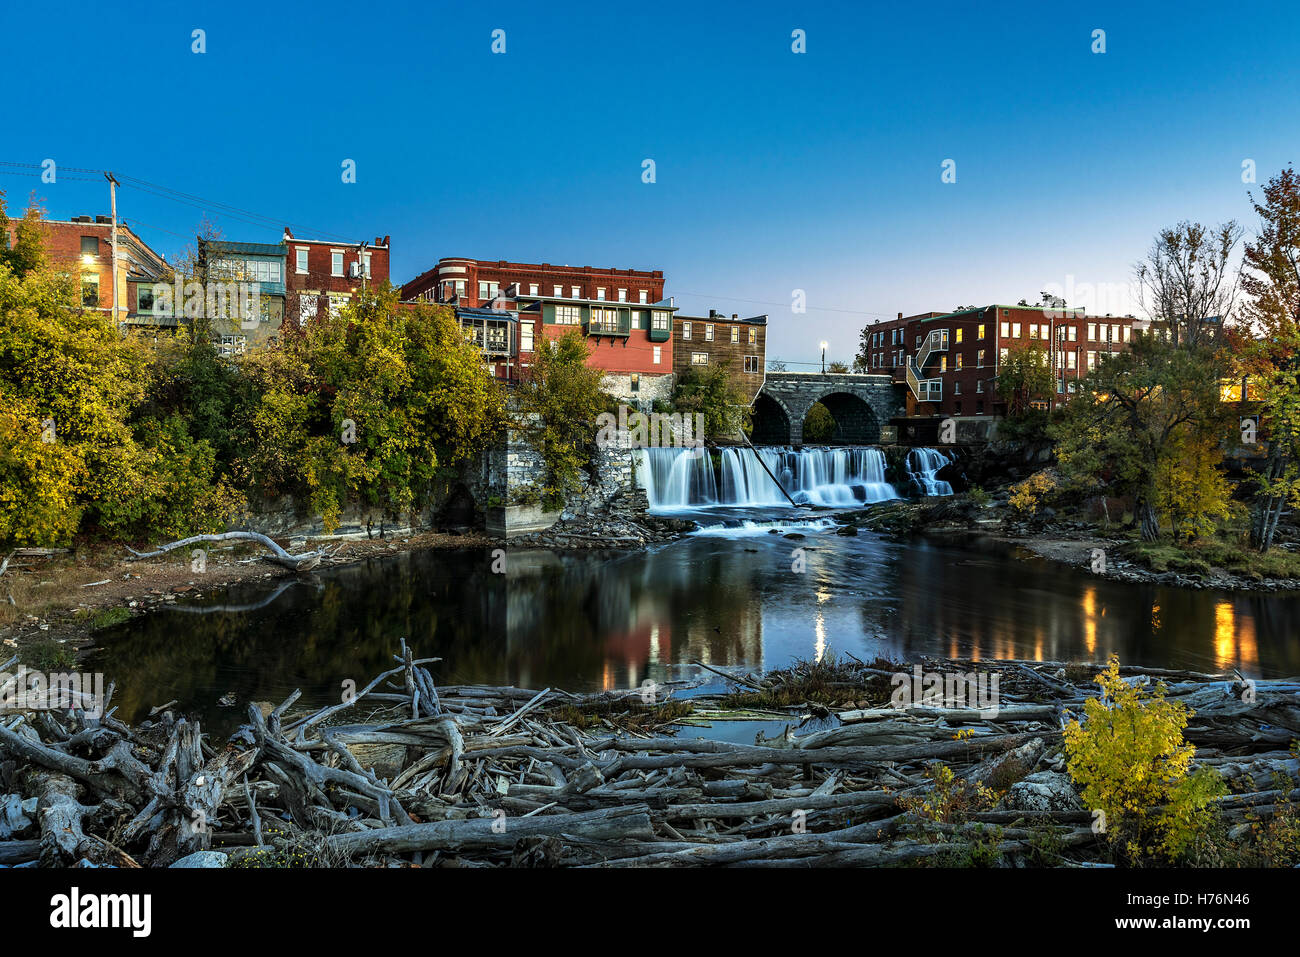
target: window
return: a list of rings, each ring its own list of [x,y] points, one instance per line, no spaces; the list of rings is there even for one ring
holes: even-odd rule
[[[744,369],[745,373],[756,374],[762,372],[761,368],[760,357],[755,355],[748,355],[744,357]]]
[[[947,356],[940,356],[940,367],[939,369],[940,373],[946,373],[947,369]]]
[[[1087,368],[1096,368],[1096,359],[1097,353],[1094,351],[1089,351],[1086,353],[1087,357]]]
[[[985,324],[979,324],[978,327],[977,338],[981,339],[985,338]]]
[[[691,364],[694,366],[700,366],[707,365],[709,357],[707,353],[701,353],[697,352],[691,354]]]
[[[299,247],[295,249],[295,269],[298,274],[304,274],[308,272],[308,248]]]
[[[137,313],[153,312],[155,307],[154,287],[142,284],[137,287]]]
[[[1073,325],[1068,327],[1068,341],[1073,342],[1077,340],[1078,327]]]
[[[653,347],[653,364],[660,364],[662,355],[662,347],[657,345]]]
[[[553,295],[558,298],[563,296],[563,288],[559,285],[555,285],[553,288]]]
[[[639,290],[639,302],[643,304],[648,302],[647,290]]]
[[[89,255],[96,256],[99,252],[99,240],[97,236],[80,236],[80,247],[82,255]]]
[[[1122,337],[1122,341],[1126,342],[1130,342],[1130,336],[1131,328],[1128,326],[1122,326],[1121,329]]]
[[[1000,334],[1001,338],[1009,338],[1009,328],[1010,324],[1007,322],[1002,322],[1000,325]]]
[[[714,324],[705,324],[705,341],[714,341]]]
[[[984,393],[984,380],[981,379],[976,381],[977,389],[977,393]]]
[[[478,286],[478,298],[481,300],[491,300],[496,298],[499,288],[499,282],[479,281]]]
[[[1029,339],[1034,340],[1038,338],[1038,326],[1035,324],[1029,324]]]
[[[230,356],[246,353],[247,339],[245,336],[222,336],[220,343],[219,354],[223,356]]]
[[[955,359],[955,370],[961,370],[963,367],[963,355],[961,352],[957,352],[954,357]]]
[[[344,274],[343,269],[344,253],[340,250],[333,250],[331,253],[331,276],[341,277]]]
[[[627,290],[624,288],[619,288],[618,291],[618,295],[617,297],[619,302],[627,302]]]
[[[99,294],[99,276],[95,274],[82,274],[81,281],[82,305],[88,308],[98,307],[100,299]]]
[[[963,340],[963,329],[959,326],[955,331],[955,344],[961,344]]]
[[[590,317],[589,330],[593,333],[614,333],[620,331],[620,324],[617,309],[592,308]]]
[[[640,382],[639,373],[631,373],[629,379],[630,392],[638,394]]]
[[[369,252],[363,252],[363,273],[366,279],[371,278],[371,262],[372,254]]]
[[[1050,328],[1048,324],[1042,324],[1040,327],[1040,338],[1046,341],[1050,339]]]
[[[1000,362],[1005,362],[1009,355],[1009,348],[999,348],[999,358]]]
[[[920,347],[922,336],[918,334],[916,337],[915,345],[918,349]]]
[[[669,329],[670,316],[669,312],[656,310],[651,313],[651,329],[663,331]],[[690,338],[687,333],[686,338]],[[689,326],[689,323],[685,325]]]
[[[748,343],[751,345],[757,345],[757,329],[751,326],[748,330]]]
[[[581,308],[577,306],[557,305],[555,308],[555,324],[579,325],[581,321]]]
[[[955,403],[954,409],[956,415],[962,415],[962,403],[959,401]]]
[[[954,382],[953,395],[961,395],[961,385],[960,381]]]
[[[539,295],[540,286],[536,283],[530,283],[528,288],[530,296],[535,296]]]
[[[530,321],[520,323],[520,352],[532,352],[534,348],[534,324]]]
[[[577,299],[581,298],[581,294],[580,287],[576,286],[571,286],[571,294],[570,298]]]
[[[1011,338],[1019,339],[1021,336],[1021,323],[1012,323],[1011,326],[1012,329]]]
[[[976,405],[976,414],[981,416],[984,412],[984,404],[982,400],[977,400]]]
[[[1076,369],[1076,355],[1073,351],[1066,354],[1066,367],[1071,370]]]
[[[682,326],[683,332],[683,340],[690,340],[691,336],[691,331],[692,322],[684,322]]]
[[[985,363],[985,349],[981,349],[977,351],[977,368],[983,368]]]
[[[740,330],[738,326],[732,326],[730,330],[730,342],[734,344],[739,344],[739,336]]]
[[[1091,322],[1088,326],[1088,341],[1096,341],[1096,324]]]
[[[606,296],[606,287],[598,287],[596,299],[601,301],[605,300]]]

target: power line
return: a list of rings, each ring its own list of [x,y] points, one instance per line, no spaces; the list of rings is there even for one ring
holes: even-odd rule
[[[687,296],[692,296],[703,299],[711,299],[722,301],[782,307],[787,307],[792,305],[788,302],[777,302],[746,299],[708,294],[675,291],[674,295]],[[819,307],[805,306],[807,311],[830,312],[859,316],[875,316],[887,319],[895,318],[895,315],[861,310],[842,309],[830,307]]]

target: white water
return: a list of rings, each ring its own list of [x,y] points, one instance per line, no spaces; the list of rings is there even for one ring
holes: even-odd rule
[[[949,482],[935,478],[935,473],[949,463],[950,459],[944,453],[932,448],[918,448],[910,451],[906,459],[907,470],[918,491],[927,496],[940,496],[951,495],[953,490]]]
[[[794,532],[815,534],[835,530],[838,526],[832,519],[826,518],[803,522],[782,522],[778,521],[760,522],[745,520],[738,524],[717,523],[703,526],[690,534],[704,537],[745,538],[777,533],[784,534]]]
[[[829,506],[857,506],[899,498],[899,492],[885,480],[885,458],[879,448],[807,448],[801,449],[728,447],[720,450],[720,470],[715,479],[710,455],[677,448],[644,448],[638,467],[638,481],[646,490],[652,510],[688,509],[709,506],[790,506],[790,498],[796,503]],[[951,494],[949,483],[933,481],[932,472],[911,475],[920,489],[935,489],[925,494]],[[918,450],[940,457],[936,469],[946,463],[946,457],[933,450]],[[908,455],[909,473],[916,471]]]

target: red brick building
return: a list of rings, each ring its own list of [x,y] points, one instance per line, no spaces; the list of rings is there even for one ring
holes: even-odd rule
[[[663,300],[664,280],[662,271],[654,271],[444,258],[436,266],[402,286],[402,299],[452,304],[460,311],[493,309],[518,318],[507,327],[511,337],[506,356],[492,355],[493,368],[499,376],[514,380],[528,367],[535,347],[578,327],[588,339],[591,353],[589,364],[606,372],[605,388],[618,397],[649,405],[655,398],[667,398],[671,391],[673,302]]]
[[[287,318],[298,323],[316,316],[325,308],[336,313],[362,285],[388,283],[390,276],[390,236],[376,237],[373,243],[347,243],[296,238],[287,227],[282,238],[287,247],[286,280],[286,302]]]
[[[52,264],[78,277],[82,307],[112,314],[117,321],[132,325],[154,325],[149,294],[155,283],[167,283],[171,271],[163,256],[152,249],[121,219],[118,223],[118,258],[117,281],[113,280],[112,257],[112,223],[109,216],[79,216],[67,221],[43,220],[40,225],[44,249]],[[20,221],[15,219],[9,223],[9,240],[11,244]],[[141,286],[145,287],[145,315],[141,315],[139,304]]]
[[[1053,372],[1054,393],[1032,400],[1048,409],[1068,400],[1075,390],[1074,382],[1109,354],[1127,348],[1136,320],[1130,316],[1089,317],[1083,310],[1063,307],[990,305],[952,313],[929,313],[876,323],[867,329],[867,372],[891,373],[898,384],[905,386],[908,417],[1006,415],[1005,403],[997,396],[997,378],[1003,361],[1015,350],[1036,347],[1043,349]]]

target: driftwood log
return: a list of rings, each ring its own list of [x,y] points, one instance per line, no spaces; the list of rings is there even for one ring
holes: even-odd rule
[[[617,867],[748,866],[771,867],[925,865],[975,841],[1007,859],[1043,863],[1040,839],[1045,832],[1061,866],[1097,866],[1105,861],[1104,841],[1091,831],[1092,813],[1068,800],[1048,808],[1016,804],[1014,783],[1035,772],[1065,784],[1061,724],[1096,693],[1086,676],[1072,681],[1058,662],[929,662],[925,667],[999,671],[1002,691],[997,713],[970,708],[864,706],[854,690],[846,707],[799,704],[744,714],[785,724],[786,732],[746,744],[696,737],[681,723],[731,715],[726,694],[692,689],[690,714],[661,717],[661,708],[682,701],[680,684],[650,705],[636,691],[581,695],[556,690],[435,684],[429,666],[403,640],[389,668],[348,699],[316,710],[300,709],[297,691],[272,710],[249,707],[246,722],[224,741],[213,740],[194,720],[175,717],[174,701],[134,728],[118,720],[112,707],[93,719],[82,710],[0,713],[0,866],[166,866],[197,851],[220,851],[229,865]],[[1168,697],[1194,709],[1186,734],[1198,748],[1195,765],[1215,768],[1233,791],[1215,804],[1234,836],[1289,809],[1300,796],[1300,761],[1289,743],[1300,736],[1300,680],[1257,681],[1246,696],[1241,676],[1124,668],[1133,682],[1164,680]],[[999,800],[951,820],[931,819],[917,809],[936,787],[928,771],[942,761],[963,786],[991,788]],[[736,675],[714,667],[742,696],[789,689],[801,667],[764,675]],[[848,665],[841,684],[865,684],[888,671]]]
[[[323,550],[313,551],[295,555],[291,554],[267,536],[260,533],[248,531],[232,531],[218,534],[203,534],[176,541],[163,545],[151,552],[140,552],[126,546],[134,559],[141,559],[157,557],[175,549],[202,542],[252,541],[264,545],[269,553],[264,559],[295,571],[307,571],[315,568],[328,553]]]

